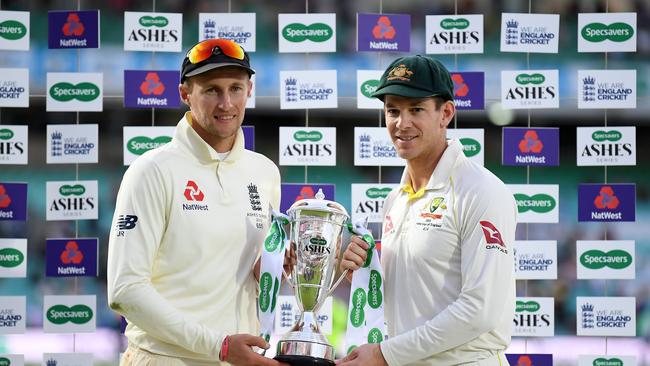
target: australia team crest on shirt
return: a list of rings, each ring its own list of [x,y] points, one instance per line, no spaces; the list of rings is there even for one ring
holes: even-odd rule
[[[425,204],[420,209],[420,211],[416,219],[416,226],[423,231],[427,231],[442,227],[443,217],[447,210],[447,201],[445,196],[435,196],[432,198],[427,200]]]

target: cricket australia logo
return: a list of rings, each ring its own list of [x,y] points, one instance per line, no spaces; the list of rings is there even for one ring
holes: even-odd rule
[[[594,320],[594,305],[587,303],[586,303],[582,305],[581,309],[582,323],[582,327],[586,329],[589,328],[594,328],[595,321]]]
[[[591,76],[588,76],[583,79],[583,101],[589,102],[597,100],[596,99],[596,95],[595,78]]]
[[[519,22],[513,19],[510,20],[506,22],[505,39],[505,43],[508,45],[517,45],[518,43],[519,31],[518,26],[519,28]]]
[[[252,183],[247,186],[249,194],[249,198],[251,206],[252,211],[262,211],[260,196],[259,195],[257,186]]]

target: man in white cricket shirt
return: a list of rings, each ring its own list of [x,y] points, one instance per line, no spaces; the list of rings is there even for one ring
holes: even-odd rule
[[[448,71],[440,62],[418,55],[396,59],[384,72],[374,96],[383,100],[387,130],[399,155],[407,162],[399,188],[394,189],[385,200],[384,211],[381,262],[385,280],[385,313],[389,338],[378,344],[368,344],[357,348],[337,364],[346,366],[401,365],[472,365],[493,366],[508,365],[504,352],[511,340],[515,303],[515,286],[513,256],[516,222],[516,206],[513,196],[501,180],[487,170],[467,159],[458,140],[446,140],[446,130],[455,113],[453,98],[453,84]],[[343,256],[342,268],[356,270],[365,262],[368,245],[355,236]]]
[[[108,305],[128,320],[126,332],[129,345],[121,360],[121,366],[212,365],[283,365],[276,361],[261,356],[251,350],[253,346],[268,348],[267,341],[253,334],[260,334],[256,310],[256,294],[259,265],[257,260],[268,226],[268,206],[280,207],[280,174],[275,164],[264,156],[244,149],[244,137],[241,129],[246,103],[252,88],[249,57],[237,43],[223,39],[210,39],[193,46],[183,60],[179,90],[181,98],[190,109],[179,122],[171,142],[138,158],[125,173],[119,190],[109,243],[108,268]]]

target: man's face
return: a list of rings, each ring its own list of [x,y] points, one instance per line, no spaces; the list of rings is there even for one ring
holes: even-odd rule
[[[384,99],[384,107],[387,129],[398,154],[401,158],[411,161],[429,158],[444,150],[446,146],[445,136],[447,126],[456,111],[452,102],[445,102],[438,110],[434,98],[410,98],[393,95],[386,95]]]
[[[244,118],[246,102],[252,91],[252,83],[247,72],[241,68],[235,67],[222,67],[192,77],[189,81],[189,89],[182,85],[179,89],[182,100],[189,106],[197,132],[204,140],[214,147],[227,147],[226,152],[232,147],[239,128]]]

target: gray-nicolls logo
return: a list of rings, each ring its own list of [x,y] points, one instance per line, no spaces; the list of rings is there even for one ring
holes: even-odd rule
[[[253,211],[262,211],[260,196],[259,195],[257,186],[252,183],[247,186],[249,192],[249,196],[251,207]]]

